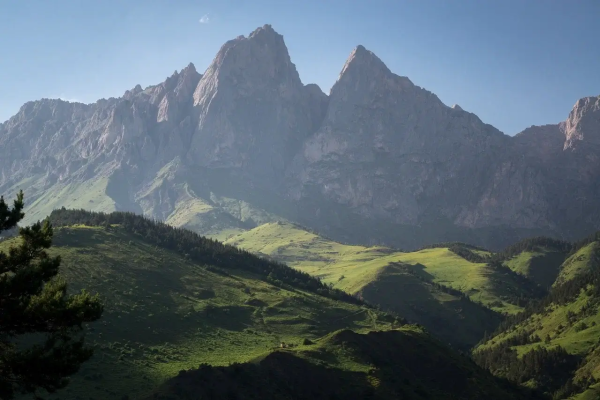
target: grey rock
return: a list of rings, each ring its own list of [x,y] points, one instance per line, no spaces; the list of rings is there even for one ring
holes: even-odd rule
[[[532,126],[514,137],[507,136],[457,105],[447,107],[434,94],[391,72],[379,58],[362,46],[354,48],[328,96],[315,84],[303,85],[281,36],[268,24],[245,36],[226,42],[202,76],[192,63],[154,87],[128,89],[121,98],[102,99],[90,105],[47,99],[26,103],[13,118],[0,125],[0,192],[9,196],[21,188],[25,189],[31,218],[43,217],[54,207],[63,205],[101,210],[129,210],[195,227],[218,219],[214,226],[242,228],[278,215],[344,239],[409,246],[444,240],[478,240],[481,231],[509,229],[510,234],[502,240],[493,235],[492,245],[534,232],[572,238],[600,229],[600,209],[596,200],[600,195],[600,97],[578,100],[565,122],[556,125]]]

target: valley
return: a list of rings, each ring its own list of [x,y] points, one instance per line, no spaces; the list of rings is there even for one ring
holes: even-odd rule
[[[286,368],[304,360],[303,373],[322,375],[324,366],[339,380],[347,373],[362,375],[361,390],[374,391],[375,398],[388,399],[402,392],[414,399],[448,395],[449,383],[439,382],[433,392],[424,388],[432,386],[420,372],[398,384],[391,375],[399,366],[389,366],[383,361],[369,361],[375,354],[371,344],[357,353],[337,348],[337,335],[350,336],[353,342],[369,332],[390,332],[389,340],[398,341],[400,359],[406,356],[404,346],[422,348],[420,355],[446,360],[449,368],[469,374],[482,374],[427,332],[437,318],[457,328],[450,339],[465,350],[481,336],[481,327],[495,329],[501,319],[499,314],[469,300],[459,290],[449,291],[432,281],[420,279],[396,266],[394,257],[419,257],[409,253],[393,252],[385,248],[369,249],[335,243],[289,224],[279,223],[264,228],[274,228],[281,235],[283,230],[301,247],[304,240],[321,241],[313,248],[324,251],[336,245],[340,257],[346,257],[348,280],[353,281],[360,298],[376,300],[393,314],[378,310],[336,289],[334,284],[314,279],[310,275],[199,236],[193,233],[126,213],[101,214],[84,211],[56,210],[50,215],[56,230],[52,253],[62,257],[62,274],[74,292],[84,288],[100,295],[105,305],[103,320],[88,325],[87,336],[96,353],[60,395],[60,399],[143,397],[172,377],[201,365],[228,368],[232,365],[269,365],[272,359]],[[483,374],[481,378],[490,381],[481,389],[495,396],[507,389],[516,399],[523,395],[517,389],[503,386]],[[412,284],[427,292],[430,299],[415,296],[421,291],[413,289],[400,299],[384,303],[400,287],[408,287]],[[374,272],[370,275],[351,269],[353,262],[369,262],[368,255]],[[397,311],[417,316],[426,329],[408,323]],[[448,267],[454,258],[464,269],[466,260],[451,253],[446,261]],[[6,251],[18,238],[0,242],[0,250]],[[289,359],[273,351],[285,351],[299,359]],[[450,331],[439,330],[434,335],[444,338]],[[377,340],[378,353],[387,346]],[[380,297],[368,295],[372,287]],[[369,378],[374,367],[377,377]],[[303,270],[301,262],[295,269]]]
[[[198,20],[203,32],[162,21],[189,16],[186,8],[156,11],[151,1],[133,10],[130,2],[110,6],[111,17],[94,26],[95,11],[89,10],[69,23],[89,22],[75,30],[62,20],[72,9],[31,40],[7,51],[9,61],[28,53],[26,74],[15,68],[0,84],[21,83],[7,94],[35,93],[37,100],[26,102],[0,126],[0,400],[136,400],[398,400],[600,400],[600,125],[600,98],[592,83],[574,85],[582,69],[555,56],[566,47],[578,63],[590,54],[565,39],[554,51],[537,43],[549,36],[581,31],[591,23],[566,27],[570,17],[553,20],[551,35],[536,27],[536,38],[514,37],[504,54],[495,42],[471,48],[485,34],[470,29],[477,19],[441,29],[442,19],[431,25],[429,40],[426,26],[399,19],[385,35],[363,37],[385,60],[359,43],[339,51],[312,50],[325,42],[334,47],[363,36],[331,24],[310,36],[294,27],[285,38],[268,23],[239,36],[240,27],[256,26],[253,10],[228,12],[230,19],[206,14]],[[528,127],[509,135],[456,104],[445,103],[457,90],[482,117],[514,115]],[[73,45],[72,54],[96,60],[94,65],[47,68],[45,63],[67,57],[58,50]],[[87,96],[84,102],[42,97],[71,82]],[[156,76],[187,57],[192,47],[203,69],[190,62],[164,79]],[[122,69],[99,90],[91,90],[99,73],[117,63]],[[335,81],[326,92],[313,79],[334,62]],[[527,92],[541,76],[552,90],[543,101]],[[460,42],[452,75],[444,75],[450,48]],[[441,97],[391,69],[413,72],[416,79],[439,90]],[[56,25],[70,31],[69,46],[56,36]],[[95,45],[118,30],[128,28],[110,44]],[[13,27],[15,41],[35,30]],[[404,18],[419,2],[391,14]],[[489,26],[513,26],[515,11],[509,20]],[[116,88],[120,96],[96,99]],[[538,14],[531,20],[540,25],[547,21]],[[426,53],[440,40],[435,57]],[[490,106],[502,97],[505,109]],[[32,45],[47,36],[42,50]],[[531,45],[531,54],[516,54]],[[491,48],[494,58],[482,63]]]

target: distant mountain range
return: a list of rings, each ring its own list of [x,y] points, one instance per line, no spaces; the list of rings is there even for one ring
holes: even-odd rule
[[[222,239],[265,223],[283,220],[296,222],[341,241],[412,248],[438,241],[464,241],[496,249],[526,236],[544,234],[573,240],[600,228],[600,97],[579,99],[565,122],[555,125],[533,126],[511,138],[458,106],[447,107],[432,93],[391,72],[379,58],[360,45],[352,51],[329,95],[313,84],[303,85],[282,37],[266,24],[246,37],[241,36],[225,43],[203,75],[191,64],[162,83],[143,89],[138,85],[119,98],[102,99],[91,105],[46,99],[26,103],[15,116],[0,125],[0,193],[9,196],[23,188],[28,205],[27,223],[44,217],[57,207],[78,208],[99,211],[129,210]]]

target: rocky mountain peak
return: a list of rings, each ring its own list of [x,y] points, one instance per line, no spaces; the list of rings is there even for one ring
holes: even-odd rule
[[[295,66],[292,62],[282,36],[268,24],[255,30],[247,37],[239,37],[224,44],[200,80],[193,95],[195,108],[198,112],[198,123],[187,157],[190,162],[206,167],[239,168],[262,175],[282,175],[283,168],[319,117],[317,112],[311,113],[308,97],[312,95],[322,104],[323,98],[313,90],[305,90]]]
[[[378,228],[383,223],[392,231],[401,225],[418,225],[439,218],[466,229],[502,225],[521,229],[573,227],[572,220],[585,223],[584,229],[600,227],[597,204],[600,163],[600,96],[579,99],[565,123],[531,128],[516,137],[508,137],[459,106],[447,107],[432,93],[395,74],[374,53],[359,45],[351,52],[328,96],[315,84],[303,85],[283,39],[269,24],[225,43],[202,76],[191,63],[156,85],[143,88],[138,84],[119,98],[102,99],[90,105],[45,99],[25,104],[18,113],[0,127],[0,192],[9,194],[23,182],[31,182],[23,187],[34,202],[43,197],[58,199],[48,207],[82,205],[72,202],[88,195],[93,185],[108,185],[85,207],[134,209],[160,219],[195,207],[178,208],[178,202],[198,195],[178,187],[188,178],[210,193],[211,179],[224,173],[233,182],[243,182],[267,208],[285,209],[291,200],[298,208],[297,221],[316,229],[353,230],[342,222],[349,215]],[[63,191],[65,184],[73,184],[80,192]],[[31,218],[44,218],[45,212],[33,210]]]
[[[381,59],[380,59],[372,52],[368,50],[362,45],[358,45],[351,53],[340,73],[339,80],[347,73],[351,74],[355,71],[359,73],[369,73],[371,72],[387,74],[391,74],[391,72]]]
[[[341,97],[343,101],[354,98],[358,101],[362,102],[374,100],[373,96],[379,98],[386,97],[392,93],[408,92],[413,92],[416,87],[408,78],[393,74],[381,59],[361,45],[358,45],[351,53],[344,65],[339,75],[338,79],[331,90],[331,99]],[[357,96],[363,97],[360,101]]]
[[[195,65],[191,62],[180,72],[183,74],[192,74],[197,73],[197,71]]]
[[[274,30],[270,24],[266,24],[254,30],[248,37],[249,39],[253,39],[268,41],[283,41],[283,36],[278,33]]]
[[[565,149],[574,149],[578,143],[586,141],[585,144],[600,145],[600,96],[596,97],[587,97],[579,99],[570,113],[565,125],[565,134],[566,138],[564,146]]]
[[[137,84],[133,89],[129,90],[126,91],[123,96],[124,99],[130,100],[135,96],[142,92],[143,90],[140,84]]]

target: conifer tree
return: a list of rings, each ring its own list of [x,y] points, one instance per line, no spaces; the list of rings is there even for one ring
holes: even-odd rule
[[[27,393],[39,398],[39,391],[52,393],[68,384],[68,378],[79,370],[80,365],[92,356],[92,350],[84,344],[84,324],[99,319],[104,309],[98,297],[84,291],[73,295],[67,294],[67,284],[59,275],[60,257],[51,257],[46,250],[51,247],[53,232],[51,224],[46,220],[19,230],[18,239],[8,249],[0,250],[0,399],[12,399],[17,395]],[[19,192],[11,210],[0,196],[0,233],[15,228],[24,216],[23,192]]]

